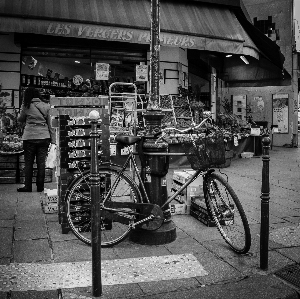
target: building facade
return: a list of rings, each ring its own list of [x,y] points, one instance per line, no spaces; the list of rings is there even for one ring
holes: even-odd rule
[[[277,131],[273,141],[273,145],[283,145],[291,142],[296,143],[295,135],[296,129],[295,113],[296,106],[294,99],[296,93],[291,82],[293,63],[291,47],[292,5],[293,1],[271,1],[278,3],[272,6],[272,22],[276,22],[275,35],[275,42],[253,25],[253,21],[258,23],[266,18],[269,1],[263,1],[264,5],[256,12],[259,0],[245,0],[246,6],[239,0],[213,0],[169,1],[161,0],[160,72],[161,76],[160,95],[178,95],[180,88],[193,91],[193,100],[203,103],[206,110],[211,110],[214,118],[224,109],[224,101],[229,100],[233,105],[233,111],[240,117],[247,118],[251,110],[254,121],[267,123],[268,127],[275,126]],[[145,66],[150,64],[149,44],[150,40],[150,1],[142,0],[97,0],[79,0],[76,7],[69,1],[53,1],[48,0],[32,1],[0,0],[0,81],[8,106],[20,107],[22,92],[27,85],[35,85],[44,92],[60,96],[81,96],[92,89],[92,96],[107,94],[110,82],[131,82],[137,85],[139,93],[146,95],[149,91],[148,75],[137,77],[137,66]],[[109,65],[109,76],[103,80],[97,78],[97,66],[101,64]],[[236,107],[242,101],[241,107]]]
[[[295,42],[297,38],[297,32],[294,28],[295,10],[295,3],[298,1],[288,0],[244,0],[244,3],[255,27],[265,34],[271,40],[279,46],[285,58],[284,65],[285,70],[290,74],[291,80],[285,80],[284,84],[277,85],[270,81],[270,86],[260,87],[259,85],[250,87],[229,88],[229,95],[245,95],[247,98],[247,102],[252,111],[254,121],[267,121],[269,125],[276,126],[273,130],[273,145],[278,146],[289,145],[294,146],[298,146],[298,97],[299,87],[298,83],[299,75],[299,65],[298,54],[295,47]]]

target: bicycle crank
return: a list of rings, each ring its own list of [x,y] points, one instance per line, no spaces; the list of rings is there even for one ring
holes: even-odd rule
[[[149,203],[142,203],[120,202],[113,202],[109,201],[111,202],[106,202],[102,209],[101,216],[118,222],[126,224],[130,224],[134,219],[133,227],[141,228],[147,230],[156,230],[160,228],[164,221],[164,217],[162,209],[158,205]]]

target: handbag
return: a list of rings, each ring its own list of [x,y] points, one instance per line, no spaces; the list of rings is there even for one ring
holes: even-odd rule
[[[46,160],[45,166],[47,167],[45,168],[52,168],[56,167],[56,146],[55,144],[51,144],[49,145],[48,154]]]

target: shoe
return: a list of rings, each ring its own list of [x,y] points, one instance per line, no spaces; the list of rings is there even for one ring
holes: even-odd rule
[[[17,192],[32,192],[32,190],[24,187],[20,187],[22,188],[17,188]]]
[[[44,188],[37,188],[37,192],[43,192],[44,190]]]

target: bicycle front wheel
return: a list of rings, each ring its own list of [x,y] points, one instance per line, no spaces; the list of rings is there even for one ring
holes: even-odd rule
[[[220,175],[215,173],[211,173],[204,178],[203,186],[206,203],[210,213],[219,231],[226,242],[234,251],[240,254],[244,254],[249,251],[251,244],[251,237],[249,225],[243,208],[237,196],[232,188],[226,180]]]
[[[88,170],[74,180],[69,187],[66,196],[67,218],[70,228],[77,238],[89,245],[91,245],[91,200],[90,196],[91,182],[91,174]],[[131,178],[124,173],[119,176],[119,170],[112,168],[103,168],[99,168],[100,184],[101,201],[109,194],[107,201],[124,202],[139,202],[139,195],[136,185]],[[113,214],[119,214],[122,218],[126,217],[127,221],[123,223],[107,218],[101,217],[101,247],[110,247],[124,240],[132,229],[131,224],[134,223],[135,217],[135,211],[129,208],[127,208]],[[117,215],[112,219],[118,219]]]

